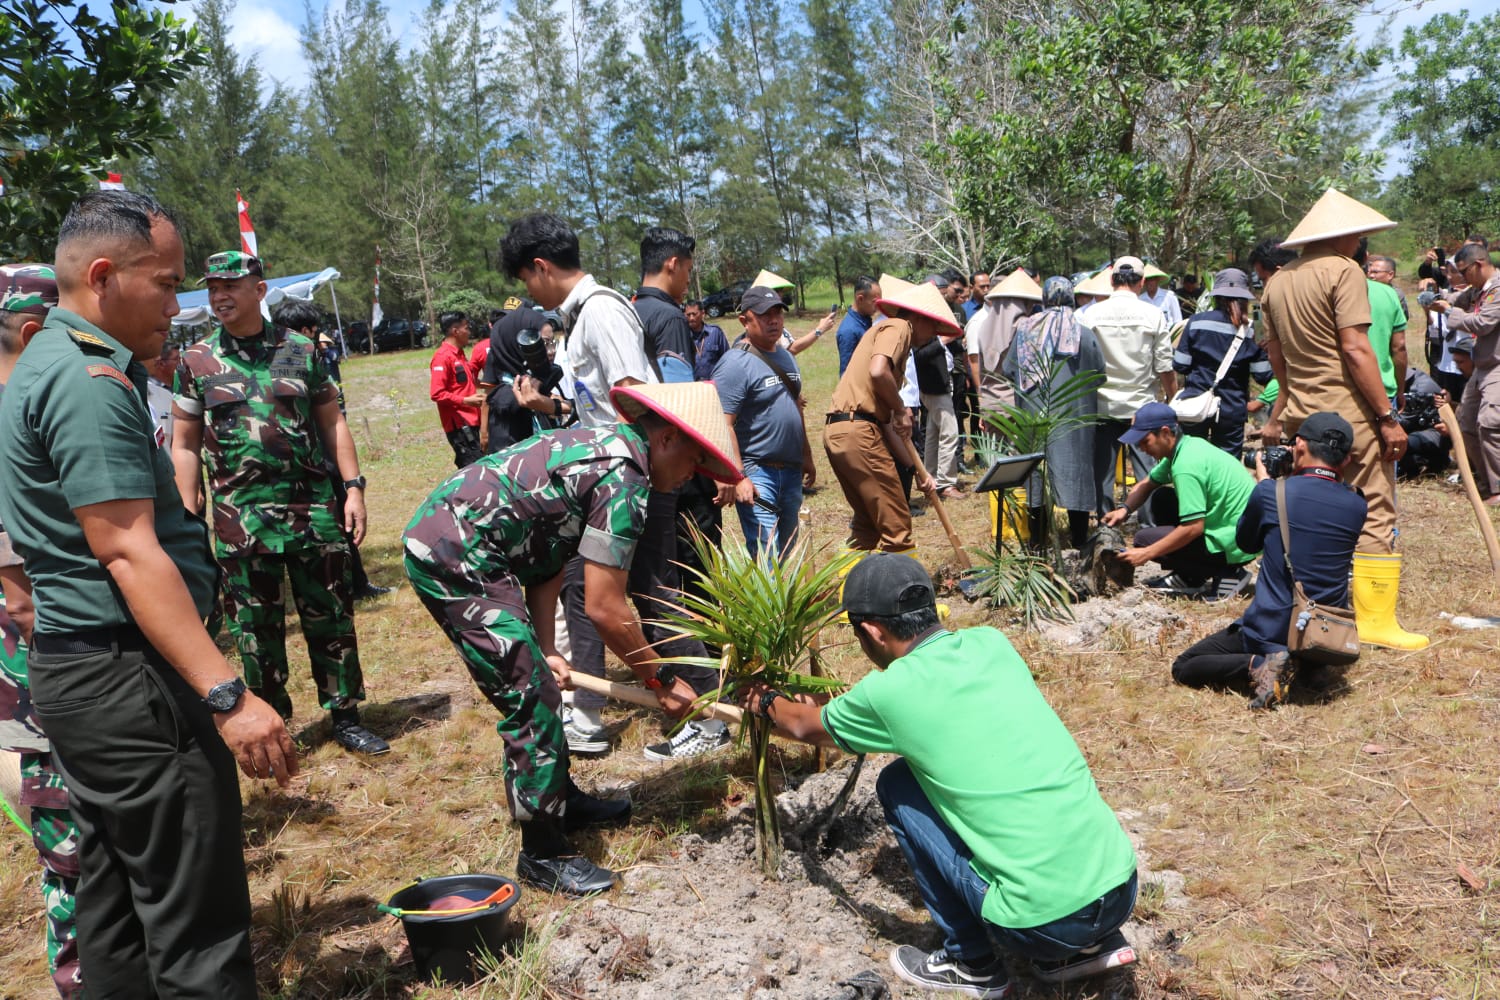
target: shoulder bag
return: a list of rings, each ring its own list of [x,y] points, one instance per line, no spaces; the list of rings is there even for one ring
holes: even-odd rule
[[[1336,666],[1347,665],[1357,661],[1360,650],[1360,642],[1354,611],[1317,603],[1311,600],[1296,580],[1289,557],[1290,541],[1285,495],[1286,479],[1278,479],[1276,483],[1276,503],[1284,560],[1292,590],[1293,601],[1287,641],[1289,653],[1302,663]]]
[[[1168,403],[1178,417],[1179,423],[1196,424],[1211,421],[1217,418],[1220,407],[1220,400],[1215,391],[1237,356],[1240,347],[1249,332],[1249,324],[1241,324],[1234,339],[1221,360],[1213,381],[1209,388],[1199,394],[1189,397],[1184,396],[1186,389],[1178,392]]]

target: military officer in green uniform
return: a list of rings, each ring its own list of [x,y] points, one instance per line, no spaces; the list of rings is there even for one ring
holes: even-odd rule
[[[209,257],[205,274],[210,306],[221,324],[210,336],[184,350],[178,371],[172,450],[179,490],[191,510],[196,508],[201,477],[200,454],[206,459],[217,556],[223,571],[223,610],[240,654],[247,683],[286,719],[291,719],[282,578],[289,577],[322,707],[331,712],[334,740],[350,751],[375,755],[390,750],[386,742],[360,724],[358,704],[365,696],[352,611],[350,552],[334,513],[333,486],[323,462],[325,442],[348,492],[343,523],[358,545],[365,532],[364,486],[353,441],[339,406],[339,387],[326,371],[313,340],[270,323],[260,313],[266,287],[259,258],[231,250]]]
[[[41,886],[46,919],[46,948],[53,981],[64,1000],[84,996],[76,945],[75,905],[79,866],[77,855],[78,833],[68,806],[66,781],[51,759],[51,746],[42,730],[31,699],[26,662],[27,645],[33,622],[31,584],[8,536],[0,526],[0,581],[6,593],[0,609],[0,750],[18,753],[21,778],[19,805],[29,808],[32,841],[42,865]],[[38,332],[58,298],[53,267],[39,264],[17,264],[0,267],[0,389],[7,382],[25,344]]]
[[[626,599],[626,579],[645,524],[648,493],[678,489],[696,470],[728,483],[741,478],[716,390],[705,382],[616,387],[610,395],[615,409],[633,423],[543,433],[478,460],[438,487],[421,505],[404,533],[406,573],[419,597],[455,647],[481,692],[502,713],[497,728],[504,742],[504,773],[510,808],[523,833],[517,877],[541,888],[578,896],[609,889],[614,874],[573,853],[563,834],[584,824],[622,821],[630,812],[629,800],[599,800],[578,790],[569,777],[559,687],[569,685],[570,667],[554,644],[554,614],[566,564],[576,555],[585,561],[585,608],[605,644],[655,693],[664,710],[680,717],[700,693],[659,663]]]
[[[90,996],[252,1000],[256,996],[236,759],[247,775],[286,782],[298,763],[282,720],[236,676],[201,623],[213,606],[216,576],[204,523],[185,509],[146,402],[147,374],[141,360],[160,356],[184,272],[182,241],[164,209],[151,198],[127,192],[90,192],[72,206],[59,232],[55,267],[60,300],[11,373],[0,407],[0,515],[31,580],[35,615],[27,672],[35,711],[67,782],[71,811],[79,829],[80,903],[76,916],[79,956]]]

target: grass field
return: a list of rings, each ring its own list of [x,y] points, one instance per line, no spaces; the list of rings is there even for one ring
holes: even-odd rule
[[[1022,996],[1458,998],[1500,997],[1493,885],[1500,864],[1496,732],[1500,717],[1499,632],[1454,630],[1438,613],[1485,615],[1495,611],[1494,581],[1468,505],[1454,487],[1431,481],[1402,491],[1403,624],[1433,637],[1430,648],[1409,654],[1369,649],[1343,679],[1271,713],[1251,715],[1238,696],[1173,687],[1167,667],[1177,651],[1220,626],[1240,609],[1146,602],[1132,627],[1113,625],[1088,644],[1069,644],[1012,627],[1008,631],[1088,758],[1106,800],[1128,817],[1154,869],[1181,872],[1183,884],[1171,897],[1157,884],[1142,896],[1143,960],[1132,978],[1064,990],[1022,987]],[[419,502],[453,468],[426,391],[426,353],[404,352],[348,361],[344,371],[351,424],[368,478],[372,527],[363,554],[375,582],[400,589],[359,609],[357,623],[370,696],[366,719],[396,747],[386,758],[360,761],[329,745],[292,628],[294,728],[308,745],[300,776],[286,793],[245,780],[246,847],[255,913],[254,947],[263,990],[275,997],[577,996],[549,961],[548,941],[571,912],[559,901],[527,895],[528,924],[536,929],[484,985],[465,993],[415,983],[401,929],[373,907],[412,877],[478,870],[512,872],[517,843],[505,808],[495,718],[402,578],[398,535]],[[633,870],[668,864],[682,836],[715,828],[750,789],[742,751],[714,769],[657,770],[635,789],[636,822],[586,841],[591,854],[612,868]],[[34,855],[22,835],[9,826],[0,837],[0,996],[30,998],[52,996],[46,975]],[[638,782],[645,772],[638,747],[659,738],[659,719],[618,710],[612,717],[626,724],[617,753],[575,767],[585,788]],[[820,490],[808,502],[815,545],[841,540],[848,510],[817,445]],[[820,413],[837,373],[831,336],[802,355],[812,414]],[[916,520],[921,558],[935,571],[953,561],[936,516]],[[950,505],[959,533],[976,545],[987,545],[984,503],[971,497]],[[852,680],[866,668],[842,636],[829,636],[832,670]],[[950,597],[958,624],[1008,621]],[[811,755],[788,747],[783,767],[806,771]]]

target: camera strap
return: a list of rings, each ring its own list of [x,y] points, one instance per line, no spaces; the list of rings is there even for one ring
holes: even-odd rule
[[[778,366],[763,352],[750,343],[747,338],[738,342],[735,346],[746,353],[752,354],[761,360],[781,381],[790,395],[795,401],[800,399],[800,385],[792,380],[789,374]]]

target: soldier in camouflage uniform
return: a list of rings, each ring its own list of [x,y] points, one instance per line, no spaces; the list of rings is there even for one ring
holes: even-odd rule
[[[59,994],[67,1000],[83,996],[76,941],[75,896],[79,872],[77,829],[69,809],[66,783],[51,761],[51,747],[33,710],[28,682],[24,636],[31,630],[31,586],[6,534],[0,526],[0,579],[7,597],[0,607],[0,752],[19,753],[22,784],[19,805],[29,808],[32,839],[42,864],[42,893],[46,916],[46,945],[50,971]],[[9,378],[17,357],[58,300],[53,269],[43,264],[0,266],[0,389]]]
[[[610,888],[614,874],[571,853],[564,832],[586,824],[623,821],[630,812],[629,800],[598,800],[579,791],[568,776],[568,753],[561,716],[559,685],[569,686],[569,665],[554,646],[554,614],[566,564],[576,553],[586,561],[588,613],[605,642],[652,691],[669,714],[682,715],[696,695],[686,682],[662,671],[626,601],[625,580],[644,525],[649,491],[676,489],[700,466],[719,479],[740,479],[715,389],[704,382],[617,388],[612,394],[618,410],[636,423],[544,433],[478,460],[441,485],[421,505],[404,533],[405,569],[418,596],[453,643],[481,692],[502,713],[497,728],[505,744],[504,770],[509,805],[523,832],[517,877],[545,889],[580,896]]]
[[[349,549],[334,515],[333,487],[323,462],[323,442],[329,442],[348,493],[344,525],[359,543],[365,531],[364,484],[352,438],[339,407],[339,387],[328,375],[313,341],[264,320],[259,309],[266,290],[259,258],[232,250],[209,257],[205,276],[211,306],[221,325],[213,334],[184,351],[178,372],[173,455],[179,489],[189,510],[195,509],[200,483],[200,451],[206,457],[217,557],[223,571],[223,610],[241,657],[247,684],[288,720],[294,710],[289,696],[282,577],[289,576],[322,707],[332,712],[334,740],[351,751],[369,754],[387,753],[389,745],[359,724],[358,705],[365,695],[352,613]]]

